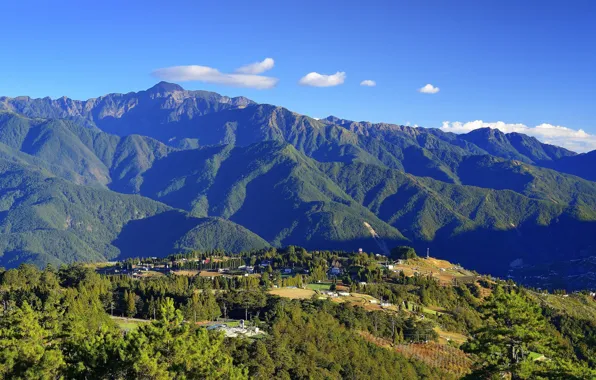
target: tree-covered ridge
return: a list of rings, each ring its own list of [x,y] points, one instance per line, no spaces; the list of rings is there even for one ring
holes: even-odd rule
[[[384,138],[396,138],[393,136],[407,136],[428,150],[444,150],[441,146],[447,144],[461,148],[458,152],[476,155],[488,154],[507,159],[519,160],[528,163],[538,163],[557,160],[564,157],[568,157],[576,155],[575,153],[563,148],[548,144],[542,143],[533,137],[518,133],[504,133],[496,129],[482,128],[460,135],[442,131],[441,129],[412,127],[382,123],[356,122],[331,116],[323,120],[331,124],[339,125],[359,134]]]
[[[308,246],[339,247],[346,249],[360,244],[372,248],[380,249],[365,223],[369,224],[380,236],[389,241],[403,240],[403,236],[395,229],[385,224],[368,210],[357,204],[323,173],[318,168],[316,162],[297,151],[292,145],[274,142],[266,142],[243,147],[226,146],[177,152],[158,162],[142,175],[141,194],[189,211],[194,215],[223,217],[246,227],[273,244],[301,243]]]

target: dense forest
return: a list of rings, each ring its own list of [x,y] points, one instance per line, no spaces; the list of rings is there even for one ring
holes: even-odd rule
[[[550,294],[478,274],[455,277],[447,285],[435,276],[407,272],[407,268],[419,268],[431,260],[418,258],[414,250],[405,246],[392,250],[392,256],[332,251],[309,251],[295,246],[283,249],[267,248],[232,257],[219,250],[173,255],[167,258],[140,258],[104,265],[73,265],[40,269],[28,264],[0,272],[0,296],[3,304],[0,320],[0,377],[13,379],[56,378],[118,379],[133,378],[159,379],[180,378],[234,379],[248,378],[317,379],[402,379],[498,378],[531,379],[542,378],[581,379],[596,377],[596,302],[590,293]],[[333,292],[382,301],[384,306],[355,304]],[[310,297],[289,297],[283,294],[310,289],[319,289]],[[465,337],[462,341],[442,339],[445,333]],[[250,330],[255,334],[227,334],[233,330]],[[404,268],[400,271],[392,270],[394,264]]]

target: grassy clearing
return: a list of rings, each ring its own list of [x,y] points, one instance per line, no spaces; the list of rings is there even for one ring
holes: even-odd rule
[[[311,289],[289,288],[279,288],[277,289],[273,289],[269,291],[269,294],[275,295],[286,298],[295,299],[310,299],[314,294],[315,296],[315,291]]]
[[[437,307],[427,307],[416,304],[412,302],[407,302],[405,308],[405,310],[412,312],[414,312],[414,308],[417,307],[422,307],[421,312],[428,314],[435,315],[442,315],[444,312],[441,308]]]
[[[173,272],[176,275],[192,277],[196,276],[199,272],[198,270],[177,270]]]
[[[97,262],[93,263],[84,263],[83,266],[89,268],[93,269],[97,269],[114,266],[114,265],[118,264],[115,262]]]
[[[348,302],[349,303],[360,306],[369,311],[378,310],[392,310],[396,311],[397,309],[394,305],[389,308],[382,308],[380,305],[380,301],[370,295],[358,293],[351,293],[350,296],[344,297],[340,297],[332,298],[332,301],[338,303]]]
[[[458,346],[466,342],[468,338],[466,335],[460,333],[444,331],[439,327],[435,327],[434,329],[439,335],[439,343],[444,344],[448,344],[449,341],[456,343]]]
[[[410,259],[403,264],[395,266],[395,269],[403,272],[408,277],[416,275],[414,274],[426,275],[430,275],[436,278],[441,284],[446,285],[452,284],[454,279],[464,282],[473,282],[477,277],[474,273],[464,269],[457,269],[455,265],[447,261],[434,258],[420,258]]]

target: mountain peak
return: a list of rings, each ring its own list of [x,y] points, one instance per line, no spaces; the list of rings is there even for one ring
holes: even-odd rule
[[[161,81],[146,91],[153,93],[166,93],[180,91],[184,91],[184,88],[179,85],[178,84]]]
[[[486,127],[481,127],[483,128],[478,128],[471,131],[466,134],[473,135],[491,135],[489,136],[496,135],[500,135],[504,133],[500,131],[500,130],[496,128]]]
[[[334,124],[340,124],[338,125],[344,124],[348,124],[353,122],[353,121],[341,118],[331,115],[321,120],[330,122]]]

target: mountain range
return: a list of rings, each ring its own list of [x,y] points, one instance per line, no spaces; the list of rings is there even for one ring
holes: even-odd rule
[[[318,120],[277,106],[257,103],[243,97],[232,98],[205,91],[188,91],[175,84],[162,82],[143,92],[107,95],[84,101],[59,98],[0,97],[0,265],[14,266],[24,261],[58,264],[80,260],[100,260],[138,255],[165,255],[177,250],[214,249],[237,251],[273,246],[298,245],[311,249],[363,250],[385,254],[395,245],[410,245],[475,269],[504,276],[512,263],[530,265],[596,256],[596,171],[596,152],[578,154],[522,134],[485,128],[459,135],[438,130],[380,123],[356,122],[332,116]]]

